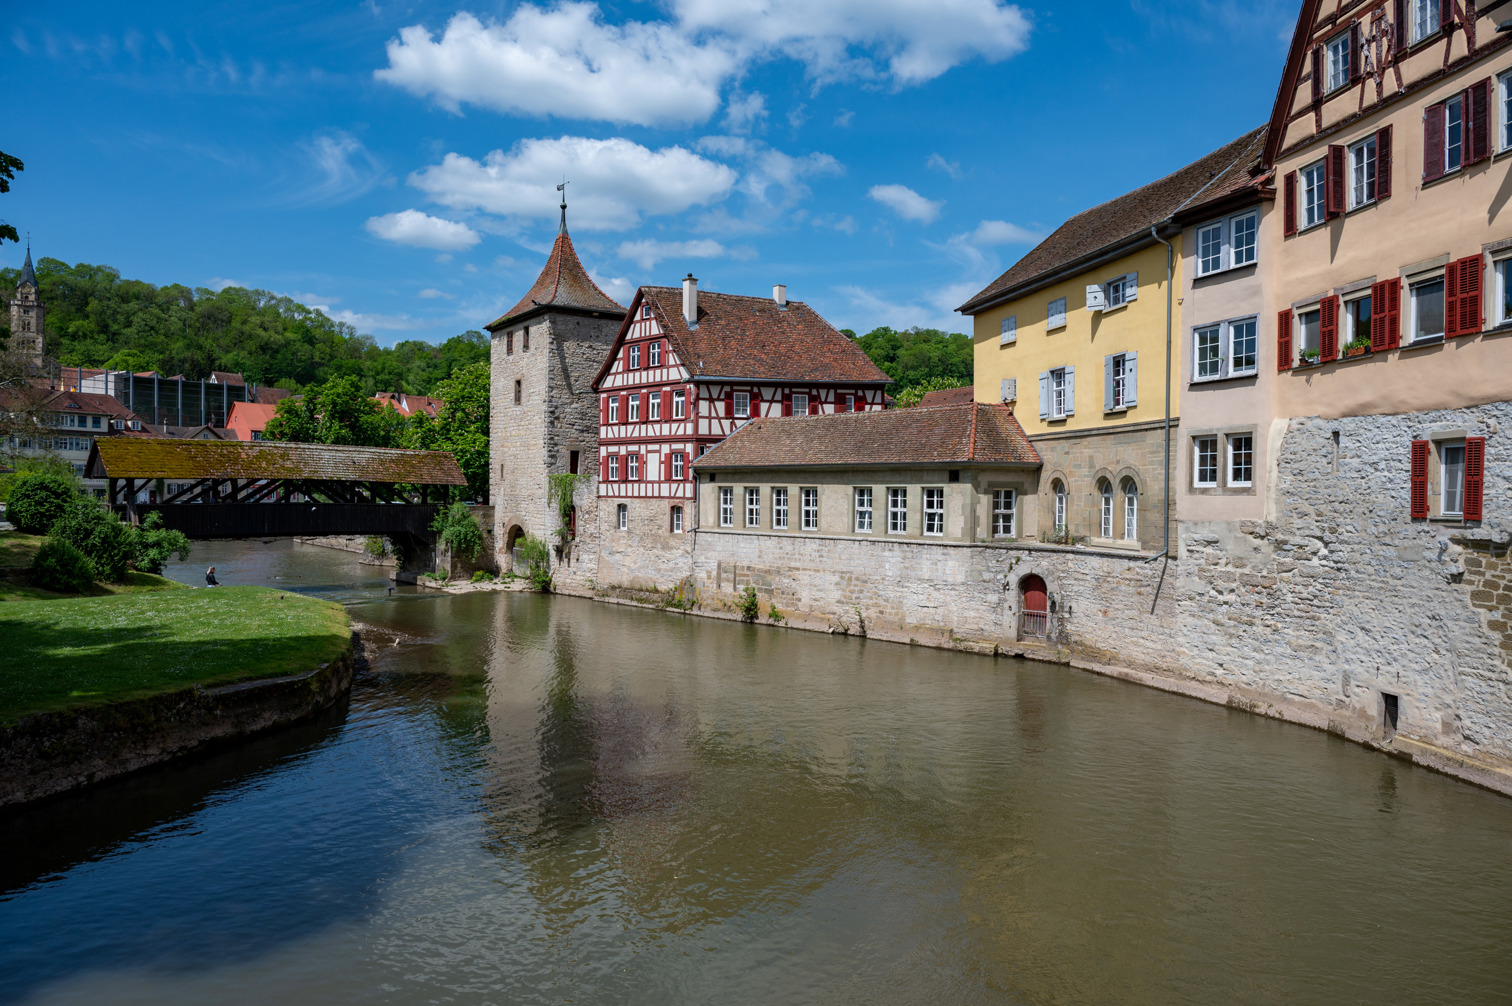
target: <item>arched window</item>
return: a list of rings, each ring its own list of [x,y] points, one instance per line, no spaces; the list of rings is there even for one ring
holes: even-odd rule
[[[1133,479],[1125,479],[1122,484],[1123,498],[1123,536],[1125,540],[1135,541],[1138,537],[1138,491]]]
[[[1099,537],[1110,540],[1113,536],[1114,516],[1114,496],[1111,484],[1107,479],[1099,479],[1100,516]]]
[[[1067,495],[1064,483],[1056,479],[1052,484],[1052,491],[1054,499],[1054,527],[1057,534],[1064,533],[1066,527],[1067,505]]]

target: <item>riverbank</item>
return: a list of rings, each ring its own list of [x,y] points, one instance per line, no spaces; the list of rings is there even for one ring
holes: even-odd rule
[[[56,600],[15,601],[0,606],[0,635],[7,643],[0,655],[0,805],[26,801],[139,769],[218,740],[246,735],[306,716],[330,704],[350,687],[354,648],[346,611],[338,604],[262,587],[227,587]]]
[[[85,595],[64,594],[31,585],[29,570],[34,557],[46,540],[46,536],[30,535],[15,531],[0,532],[0,601],[67,599],[83,596],[96,597],[164,590],[181,590],[185,585],[155,574],[129,571],[122,583],[95,583]]]

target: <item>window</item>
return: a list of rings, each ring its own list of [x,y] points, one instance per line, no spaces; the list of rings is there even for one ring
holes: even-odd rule
[[[788,488],[772,488],[772,528],[777,529],[787,529],[789,525],[788,508]]]
[[[1135,404],[1136,363],[1135,354],[1111,354],[1105,358],[1105,411],[1114,411],[1125,410]]]
[[[1197,487],[1216,487],[1218,479],[1218,445],[1216,436],[1194,437],[1193,444],[1194,449],[1193,484]]]
[[[1416,342],[1440,338],[1444,335],[1444,278],[1440,277],[1410,285],[1410,295],[1412,314],[1411,341]]]
[[[637,394],[628,395],[627,422],[634,422],[638,421],[640,417],[640,402],[641,396]]]
[[[683,524],[683,507],[680,505],[675,505],[671,507],[671,531],[674,533],[682,533],[684,529]]]
[[[871,532],[873,528],[873,502],[872,489],[868,487],[859,487],[854,490],[855,508],[855,531],[860,532]]]
[[[1411,0],[1412,10],[1410,23],[1411,29],[1411,42],[1416,43],[1436,33],[1440,26],[1440,0]]]
[[[1326,215],[1326,175],[1325,162],[1321,160],[1304,168],[1300,171],[1303,194],[1303,216],[1302,225],[1304,229],[1324,222]]]
[[[1010,316],[1001,320],[1000,327],[1000,345],[1013,344],[1016,340],[1016,327],[1017,325],[1016,316]]]
[[[1123,483],[1123,539],[1130,541],[1138,541],[1138,491],[1133,479],[1125,479]]]
[[[640,317],[644,319],[649,319],[651,316],[651,309],[649,305],[643,305],[641,309]]]
[[[992,533],[995,538],[1015,537],[1015,514],[1016,492],[1011,489],[992,490]]]
[[[512,355],[514,351],[514,334],[512,331],[506,333],[505,341],[506,343],[506,355]]]
[[[749,528],[760,526],[760,489],[755,487],[747,487],[745,491],[745,526]]]
[[[528,351],[530,347],[530,330],[528,326],[521,329],[522,341],[522,352]]]
[[[1376,176],[1377,165],[1376,152],[1376,137],[1372,136],[1348,148],[1350,178],[1350,208],[1355,208],[1375,201],[1377,195]]]
[[[91,426],[95,429],[100,429],[102,426],[102,417],[97,415],[90,418],[92,419]]]
[[[719,491],[719,521],[721,527],[732,527],[734,523],[734,495],[732,487],[721,487]]]
[[[1068,402],[1066,372],[1066,368],[1058,368],[1050,371],[1050,388],[1051,392],[1050,413],[1051,418],[1064,418],[1068,413]]]
[[[1137,272],[1121,276],[1106,283],[1104,293],[1105,309],[1110,310],[1137,299]]]
[[[1195,329],[1193,354],[1194,368],[1193,381],[1200,381],[1248,375],[1257,372],[1257,318],[1247,318],[1228,321]]]
[[[1197,274],[1200,276],[1255,263],[1257,251],[1258,212],[1253,210],[1222,220],[1214,221],[1197,229]]]
[[[742,392],[738,391],[733,393],[734,411],[735,418],[749,418],[750,414],[750,396],[749,392]]]
[[[518,405],[522,404],[522,379],[515,379],[513,386],[513,404]]]
[[[853,394],[848,394],[844,396],[846,412],[852,412],[856,411],[856,396]]]
[[[805,416],[809,414],[809,396],[805,393],[794,393],[791,397],[791,405],[792,415],[797,416]]]
[[[1497,90],[1497,113],[1500,125],[1498,132],[1500,149],[1512,149],[1512,72],[1503,73],[1498,79]]]
[[[659,420],[661,417],[661,403],[662,397],[659,392],[652,392],[648,394],[648,420]]]
[[[1318,360],[1321,348],[1320,310],[1316,308],[1310,311],[1300,312],[1296,315],[1299,359],[1304,362],[1314,362]]]
[[[924,535],[939,536],[944,535],[944,488],[924,488],[923,495]]]
[[[580,451],[576,450],[569,450],[569,457],[568,470],[570,474],[579,474],[580,460]]]
[[[619,455],[610,455],[607,460],[608,479],[612,481],[619,480]]]
[[[1352,54],[1351,38],[1352,32],[1347,31],[1328,41],[1326,48],[1326,58],[1327,68],[1326,73],[1327,91],[1331,92],[1345,86],[1349,83],[1351,75],[1350,71]]]
[[[616,523],[617,529],[623,531],[628,529],[628,504],[621,503],[617,505],[616,512]]]
[[[1464,133],[1463,100],[1460,96],[1444,102],[1444,172],[1451,172],[1461,167],[1463,159]]]
[[[660,366],[661,360],[661,345],[660,341],[654,341],[648,344],[648,350],[649,366],[654,367]]]
[[[686,393],[682,391],[674,391],[672,394],[672,419],[684,419],[686,416]]]
[[[1498,260],[1493,263],[1494,276],[1497,288],[1495,293],[1496,301],[1496,321],[1498,325],[1512,323],[1512,258]]]
[[[1364,343],[1367,347],[1370,341],[1371,321],[1371,296],[1369,294],[1355,299],[1343,303],[1344,326],[1341,342],[1346,346],[1352,343]]]
[[[1216,223],[1198,230],[1198,253],[1199,265],[1198,274],[1203,275],[1221,270],[1223,266],[1223,223]]]
[[[1222,377],[1224,369],[1224,359],[1221,346],[1222,325],[1195,329],[1194,342],[1195,380],[1204,380]]]
[[[1441,516],[1462,516],[1464,507],[1465,445],[1463,441],[1455,443],[1440,444],[1441,483],[1442,481],[1440,508]]]
[[[611,424],[619,422],[619,396],[609,396],[607,400],[607,422]]]
[[[1056,479],[1052,484],[1052,490],[1054,505],[1054,529],[1057,534],[1062,534],[1066,531],[1067,508],[1067,492],[1064,484]]]
[[[1253,434],[1239,434],[1228,436],[1228,486],[1233,487],[1248,487],[1253,485]]]
[[[907,488],[888,488],[888,533],[907,533]]]
[[[801,529],[809,531],[818,530],[819,524],[818,497],[818,489],[814,487],[800,489],[801,497]],[[868,517],[868,531],[870,526]]]
[[[1047,309],[1047,330],[1053,330],[1065,326],[1067,322],[1067,300],[1064,296],[1049,302]]]
[[[684,454],[680,452],[674,452],[671,457],[672,477],[675,481],[685,479]]]
[[[629,366],[630,369],[639,369],[641,358],[641,347],[638,345],[633,345],[628,348]]]
[[[640,478],[639,465],[639,454],[630,454],[626,456],[627,466],[627,480],[637,480]]]
[[[1100,518],[1099,537],[1110,540],[1113,536],[1114,514],[1114,497],[1112,485],[1108,480],[1104,479],[1099,481],[1100,511]]]

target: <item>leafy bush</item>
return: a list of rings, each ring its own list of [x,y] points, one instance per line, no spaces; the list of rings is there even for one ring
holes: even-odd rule
[[[124,523],[103,507],[80,497],[62,517],[55,522],[50,533],[55,538],[66,541],[84,554],[94,568],[95,579],[121,583],[137,555],[137,530]]]
[[[138,571],[159,574],[170,557],[176,555],[180,561],[188,560],[191,550],[190,542],[184,534],[178,531],[164,528],[161,514],[155,511],[148,514],[137,528],[131,528],[131,562]]]
[[[86,556],[77,548],[67,541],[50,537],[42,546],[34,558],[31,568],[31,581],[34,586],[63,593],[81,593],[90,588],[94,578],[92,565]]]
[[[770,605],[767,617],[769,621],[774,624],[779,624],[785,621],[785,615],[774,605]]]
[[[370,536],[365,538],[363,546],[364,553],[373,558],[378,558],[384,555],[387,549],[383,537]]]
[[[438,543],[448,546],[454,556],[462,556],[470,560],[474,559],[483,547],[483,532],[480,524],[470,511],[467,504],[458,502],[452,505],[437,515],[430,528],[438,534]]]
[[[527,534],[518,541],[519,556],[526,566],[526,575],[537,590],[548,592],[551,588],[552,575],[550,570],[549,549],[545,542],[535,536]]]
[[[29,534],[49,534],[56,522],[67,513],[79,497],[73,481],[56,475],[40,475],[21,478],[12,487],[7,505],[7,519],[20,530]]]
[[[478,583],[488,581],[492,579],[492,575],[486,570],[476,570],[471,577],[471,583]]]
[[[737,609],[743,622],[754,623],[759,615],[759,602],[754,586],[748,585],[741,593],[737,602]]]

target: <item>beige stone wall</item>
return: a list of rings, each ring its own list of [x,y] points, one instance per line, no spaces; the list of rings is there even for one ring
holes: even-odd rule
[[[692,531],[693,509],[689,502],[666,499],[622,499],[597,499],[597,531],[596,586],[600,588],[626,588],[636,590],[670,590],[691,573],[694,535]],[[673,533],[670,529],[670,507],[684,505],[685,532]],[[628,528],[622,531],[617,528],[618,506],[626,507]]]
[[[1025,526],[1029,538],[1054,529],[1053,483],[1059,478],[1068,488],[1067,528],[1079,543],[1086,539],[1103,546],[1158,553],[1163,541],[1161,522],[1164,511],[1164,473],[1162,459],[1165,437],[1163,422],[1132,425],[1099,432],[1075,432],[1043,435],[1030,438],[1044,463],[1039,476],[1036,523]],[[1133,478],[1139,490],[1137,538],[1133,544],[1123,538],[1121,487],[1125,478]],[[1114,539],[1101,541],[1099,479],[1107,479],[1114,488]],[[1179,417],[1172,416],[1172,500],[1176,499],[1174,455],[1180,444]],[[1172,505],[1171,530],[1174,551],[1176,513]]]

